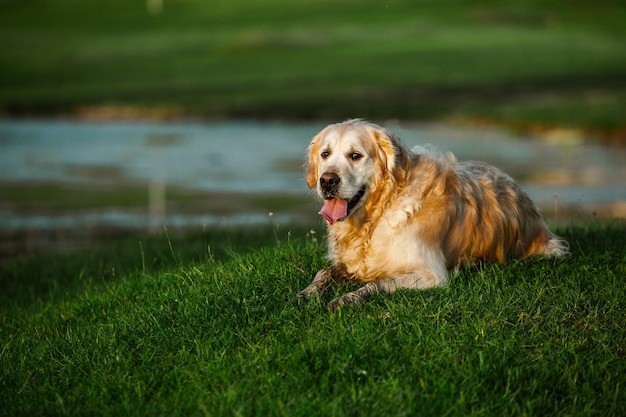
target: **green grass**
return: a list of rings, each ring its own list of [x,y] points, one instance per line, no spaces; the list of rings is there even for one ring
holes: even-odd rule
[[[403,1],[325,1],[301,0],[288,2],[242,0],[227,2],[196,0],[166,1],[161,15],[149,15],[145,1],[97,0],[91,1],[1,0],[0,25],[0,111],[10,115],[72,113],[83,114],[85,108],[106,108],[144,109],[120,115],[197,115],[206,117],[299,118],[341,119],[348,117],[420,119],[463,118],[486,118],[512,124],[562,125],[623,136],[626,101],[626,8],[618,0],[598,0],[593,3],[562,1]]]
[[[305,304],[295,301],[295,295],[325,263],[323,239],[307,230],[229,229],[113,241],[88,251],[26,259],[0,270],[0,410],[7,415],[339,415],[583,415],[614,416],[626,414],[626,327],[623,320],[626,309],[626,224],[619,222],[559,230],[571,243],[572,256],[564,262],[535,259],[463,269],[447,288],[376,296],[368,305],[327,313],[325,303],[346,287]]]

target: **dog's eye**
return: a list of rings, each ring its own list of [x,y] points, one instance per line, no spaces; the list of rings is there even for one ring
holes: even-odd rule
[[[330,152],[328,151],[323,151],[320,155],[322,159],[326,159],[330,154]]]
[[[356,161],[362,158],[363,156],[362,154],[357,152],[354,152],[350,154],[350,158],[351,160]]]

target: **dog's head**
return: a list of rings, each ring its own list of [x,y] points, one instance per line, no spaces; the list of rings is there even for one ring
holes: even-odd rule
[[[307,181],[309,188],[316,188],[318,195],[326,201],[320,212],[326,219],[330,225],[347,217],[359,210],[370,196],[377,193],[378,188],[386,181],[396,181],[400,179],[401,171],[400,167],[406,164],[408,153],[400,144],[394,135],[377,125],[356,119],[341,123],[329,125],[313,138],[308,148]]]

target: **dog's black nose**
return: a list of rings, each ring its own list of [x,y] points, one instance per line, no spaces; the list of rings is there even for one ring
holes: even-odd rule
[[[331,172],[327,172],[322,174],[319,181],[322,188],[327,188],[336,187],[340,182],[340,177],[336,174]]]

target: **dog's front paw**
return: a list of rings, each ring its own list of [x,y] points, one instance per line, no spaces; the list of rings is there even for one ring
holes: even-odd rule
[[[365,303],[368,299],[365,299],[356,292],[350,292],[334,299],[329,302],[328,306],[328,310],[332,312],[343,306],[357,306]]]
[[[296,297],[299,299],[308,299],[319,294],[319,292],[318,288],[314,285],[310,285],[301,291],[297,293]]]
[[[376,288],[373,283],[368,283],[368,284],[355,291],[345,294],[332,300],[328,305],[329,311],[334,311],[342,306],[357,306],[365,303],[369,301],[373,293],[376,292]]]

